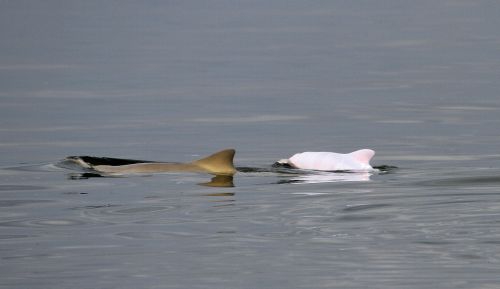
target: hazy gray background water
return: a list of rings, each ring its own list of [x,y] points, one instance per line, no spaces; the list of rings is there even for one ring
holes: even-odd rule
[[[0,246],[0,288],[498,288],[500,284],[500,82],[500,3],[494,1],[31,1],[0,1]],[[368,146],[378,152],[372,164],[400,167],[390,173],[372,175],[367,183],[341,177],[310,180],[308,176],[246,171],[235,175],[233,188],[215,188],[198,185],[211,179],[204,174],[166,174],[143,177],[72,179],[73,172],[52,166],[65,156],[83,154],[171,161],[187,161],[229,146],[237,149],[236,166],[266,168],[276,160],[306,150],[347,152]]]

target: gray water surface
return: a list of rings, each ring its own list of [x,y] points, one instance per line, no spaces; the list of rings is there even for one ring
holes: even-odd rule
[[[500,4],[494,1],[229,1],[0,1],[0,288],[498,288],[500,281],[500,33]],[[90,155],[166,161],[190,161],[225,148],[236,148],[235,165],[241,169],[227,187],[209,187],[213,175],[182,173],[106,178],[83,178],[78,172],[55,166],[67,155]],[[270,171],[271,164],[301,151],[332,151],[344,153],[367,147],[377,152],[372,165],[398,167],[387,172],[365,175],[347,174],[321,175]]]

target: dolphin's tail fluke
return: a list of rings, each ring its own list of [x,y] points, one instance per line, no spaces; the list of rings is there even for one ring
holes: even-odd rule
[[[235,149],[226,149],[213,154],[209,156],[192,162],[192,164],[218,175],[232,175],[236,173],[236,170],[233,164],[233,160],[235,153]]]

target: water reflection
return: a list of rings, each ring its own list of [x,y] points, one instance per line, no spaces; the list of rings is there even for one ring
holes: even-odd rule
[[[359,172],[353,171],[332,171],[328,172],[324,171],[316,171],[295,169],[285,165],[275,163],[269,168],[263,168],[241,167],[237,168],[240,173],[252,174],[256,174],[260,176],[269,175],[269,174],[277,176],[280,179],[275,183],[280,184],[313,184],[339,182],[366,182],[371,180],[370,177],[375,174],[386,174],[393,173],[397,168],[396,166],[386,165],[374,166],[374,171]]]
[[[234,199],[235,193],[233,192],[219,192],[215,193],[204,194],[201,196],[211,197],[210,202],[217,203],[219,204],[212,207],[214,207],[233,206],[236,200]]]
[[[387,165],[385,165],[374,167],[375,171],[368,172],[342,171],[329,171],[331,172],[321,171],[303,170],[291,168],[287,166],[275,164],[269,168],[263,168],[241,167],[237,168],[240,173],[251,174],[255,174],[259,176],[266,176],[273,175],[279,178],[276,184],[290,184],[294,183],[313,184],[339,182],[362,182],[371,181],[370,177],[374,174],[385,174],[393,172],[398,167]]]
[[[397,168],[396,166],[386,165],[374,166],[375,171],[365,171],[361,172],[351,171],[316,171],[295,169],[279,164],[273,164],[271,171],[280,174],[281,179],[276,183],[281,184],[315,184],[322,183],[345,182],[366,182],[371,180],[370,177],[375,174],[386,174],[394,172]],[[264,170],[260,169],[257,171],[261,172]],[[248,167],[246,171],[250,171]]]
[[[300,183],[307,184],[327,183],[338,182],[363,182],[370,181],[370,177],[373,173],[365,172],[337,172],[319,173],[320,172],[312,174],[304,174],[298,175],[284,179],[278,181],[278,184],[287,184],[291,183],[296,184]]]
[[[79,180],[86,179],[103,177],[102,175],[94,173],[71,173],[69,174],[68,175],[68,179],[73,180]]]
[[[213,187],[234,187],[233,178],[233,176],[226,176],[218,175],[214,177],[208,182],[200,183],[197,184],[199,185]]]
[[[224,193],[215,193],[205,194],[202,196],[218,197],[231,197],[235,195],[234,193],[222,192]]]
[[[389,165],[374,166],[375,172],[357,172],[343,171],[329,172],[319,171],[301,170],[275,164],[269,167],[237,167],[240,176],[243,174],[247,176],[251,174],[256,174],[259,176],[275,176],[279,178],[276,184],[297,183],[310,184],[340,182],[363,182],[370,181],[370,177],[374,174],[384,174],[391,173],[397,169],[397,167]],[[41,171],[58,171],[66,169],[73,170],[77,169],[81,171],[67,173],[68,180],[85,180],[95,178],[124,178],[128,176],[122,175],[118,176],[101,174],[96,172],[83,171],[81,167],[64,167],[59,164],[27,165],[10,169],[18,170]],[[234,187],[234,176],[218,175],[213,176],[209,175],[210,179],[208,181],[196,183],[201,186],[212,187]],[[16,185],[15,187],[7,185],[1,185],[0,190],[9,190],[14,189],[18,190],[41,189],[41,187]],[[151,174],[135,174],[128,177],[147,176],[151,176]]]
[[[216,175],[209,180],[211,181],[198,183],[198,185],[212,187],[234,187],[233,176],[228,176]],[[126,176],[116,176],[104,175],[96,173],[90,173],[84,172],[86,173],[72,173],[68,174],[68,179],[73,180],[82,180],[94,178],[122,178]],[[145,175],[148,176],[150,175]]]

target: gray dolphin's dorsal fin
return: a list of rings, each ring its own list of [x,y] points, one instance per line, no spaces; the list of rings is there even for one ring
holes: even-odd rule
[[[233,160],[235,153],[235,149],[226,149],[213,154],[209,156],[192,162],[192,164],[202,168],[215,174],[228,175],[232,175],[237,172],[233,164]]]

